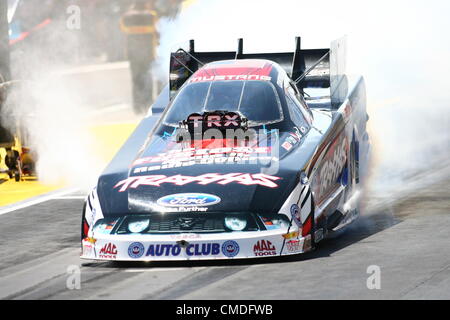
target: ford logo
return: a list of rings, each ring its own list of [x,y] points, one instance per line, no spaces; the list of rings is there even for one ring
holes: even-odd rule
[[[205,206],[209,206],[214,205],[222,201],[220,198],[216,196],[208,194],[194,193],[183,193],[181,194],[175,194],[166,196],[161,198],[157,200],[157,204],[161,206],[170,207],[186,207]]]

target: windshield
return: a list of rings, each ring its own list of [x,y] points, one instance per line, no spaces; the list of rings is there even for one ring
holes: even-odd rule
[[[177,126],[179,122],[186,119],[191,113],[202,113],[208,111],[228,111],[232,112],[239,111],[242,115],[248,119],[250,124],[257,125],[273,123],[283,120],[282,110],[279,98],[272,83],[265,81],[253,81],[225,81],[201,82],[191,83],[182,89],[175,99],[165,119],[165,123],[173,126]]]

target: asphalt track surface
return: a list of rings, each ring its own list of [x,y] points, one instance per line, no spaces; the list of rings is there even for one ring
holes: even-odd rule
[[[406,299],[450,299],[450,200],[450,165],[434,169],[434,181],[425,187],[408,189],[405,180],[405,189],[393,199],[366,197],[366,210],[361,218],[341,235],[323,242],[315,252],[295,257],[253,260],[239,260],[220,262],[134,263],[122,264],[86,261],[79,259],[80,247],[79,242],[81,209],[84,195],[76,192],[62,196],[58,195],[46,201],[0,215],[0,299],[240,299]],[[379,266],[381,273],[381,289],[367,289],[368,266]],[[71,290],[67,288],[70,266],[80,266],[81,288]],[[417,175],[409,185],[417,185]]]

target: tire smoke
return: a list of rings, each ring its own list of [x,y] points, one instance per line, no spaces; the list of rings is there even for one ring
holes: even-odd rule
[[[169,53],[190,39],[196,39],[196,51],[233,51],[237,49],[237,38],[244,38],[244,52],[269,52],[294,51],[294,36],[302,36],[302,48],[328,47],[330,41],[348,35],[347,68],[348,74],[363,74],[367,85],[370,136],[372,143],[372,161],[367,189],[372,198],[383,199],[396,197],[407,179],[418,188],[424,187],[425,180],[413,181],[420,178],[416,174],[433,170],[436,164],[448,163],[450,144],[450,98],[446,85],[450,67],[450,44],[447,40],[446,30],[450,30],[450,21],[445,17],[450,8],[448,1],[436,0],[432,4],[421,1],[364,1],[348,0],[338,1],[326,0],[318,2],[281,0],[213,1],[200,0],[181,13],[176,22],[162,20],[160,24],[161,36],[159,74],[167,78]]]

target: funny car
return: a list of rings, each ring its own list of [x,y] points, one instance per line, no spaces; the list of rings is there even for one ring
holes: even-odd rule
[[[171,54],[169,83],[152,106],[150,111],[100,176],[97,184],[86,198],[82,214],[81,231],[82,258],[95,260],[134,261],[240,259],[283,256],[301,254],[313,250],[319,242],[347,226],[358,217],[361,189],[361,168],[367,160],[370,145],[366,127],[367,120],[364,78],[347,76],[345,72],[345,39],[334,41],[328,49],[302,49],[298,36],[293,52],[269,53],[244,53],[242,38],[235,52],[196,52],[193,39],[187,49],[180,49]]]

